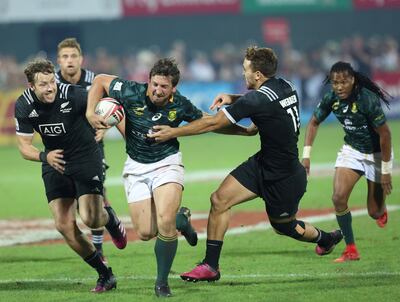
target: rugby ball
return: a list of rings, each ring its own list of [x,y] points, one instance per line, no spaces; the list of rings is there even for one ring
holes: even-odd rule
[[[125,114],[124,110],[121,104],[116,100],[112,98],[108,97],[104,98],[101,98],[96,107],[95,113],[105,118],[108,125],[110,126],[114,126],[121,122],[124,118]]]

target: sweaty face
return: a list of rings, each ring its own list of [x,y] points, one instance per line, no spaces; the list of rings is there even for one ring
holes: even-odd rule
[[[330,77],[332,88],[336,95],[341,99],[345,99],[349,97],[353,89],[354,85],[354,77],[348,74],[350,73],[347,72],[333,72]]]
[[[158,106],[162,106],[166,105],[172,94],[176,92],[176,87],[173,87],[171,77],[167,76],[157,75],[153,75],[150,79],[148,86],[147,93],[152,103]]]
[[[33,86],[31,83],[31,87],[35,94],[39,100],[40,101],[44,103],[52,103],[54,102],[57,91],[57,87],[55,77],[56,76],[52,73],[48,74],[42,73],[38,73],[36,74],[35,75],[35,80]]]
[[[62,48],[59,52],[57,61],[60,67],[61,71],[63,75],[67,75],[71,77],[78,73],[81,68],[82,63],[83,59],[81,55],[78,50],[79,49],[73,48]]]
[[[256,89],[256,72],[253,71],[251,67],[251,61],[244,59],[243,64],[243,76],[244,76],[247,88],[248,89]]]

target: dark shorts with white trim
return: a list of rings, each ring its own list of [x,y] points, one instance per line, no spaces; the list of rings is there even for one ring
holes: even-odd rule
[[[303,166],[299,163],[298,167],[286,177],[276,180],[268,180],[264,179],[261,165],[256,156],[254,155],[240,165],[230,173],[238,181],[245,187],[252,192],[256,194],[264,200],[267,214],[270,218],[281,219],[287,218],[293,216],[297,213],[299,204],[302,197],[306,191],[307,181],[306,171]]]

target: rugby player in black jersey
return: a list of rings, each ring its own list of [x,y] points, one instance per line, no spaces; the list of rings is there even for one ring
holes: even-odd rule
[[[84,68],[82,68],[83,58],[81,46],[75,38],[66,38],[59,43],[57,47],[57,62],[60,68],[55,74],[57,82],[68,84],[78,85],[84,88],[88,91],[92,84],[95,74],[94,72]],[[106,175],[106,170],[110,167],[106,164],[103,139],[106,130],[92,130],[99,145],[102,156],[103,164],[103,186],[104,190],[103,201],[107,207],[110,203],[107,197],[106,190],[104,183]],[[104,228],[98,228],[100,229],[91,230],[93,243],[101,257],[103,262],[107,263],[107,261],[103,250]]]
[[[267,213],[271,224],[278,234],[285,235],[297,240],[316,243],[316,253],[320,255],[329,254],[342,239],[340,230],[327,233],[306,222],[297,219],[296,215],[300,201],[306,190],[307,179],[305,170],[299,161],[297,145],[300,124],[299,113],[299,103],[296,91],[292,84],[283,78],[276,77],[278,60],[272,49],[268,48],[248,47],[243,63],[243,72],[247,87],[251,91],[243,95],[233,95],[221,94],[216,97],[211,109],[226,104],[231,104],[221,110],[214,116],[194,121],[182,127],[172,128],[168,126],[154,126],[155,133],[147,135],[161,142],[178,137],[203,133],[226,127],[235,124],[244,118],[250,118],[258,129],[262,149],[231,172],[224,180],[218,189],[211,196],[211,206],[207,229],[207,237],[206,254],[204,260],[191,271],[180,275],[184,281],[214,281],[220,279],[219,262],[224,236],[228,228],[230,215],[230,207],[260,197],[264,199]]]
[[[99,278],[93,292],[103,292],[116,287],[116,280],[111,269],[103,263],[95,247],[77,225],[76,218],[77,206],[75,202],[79,202],[79,214],[83,223],[90,228],[97,228],[105,226],[110,233],[116,246],[121,249],[126,246],[126,233],[122,224],[111,207],[103,207],[102,157],[90,126],[85,118],[87,91],[78,86],[56,83],[53,64],[49,61],[41,59],[29,63],[24,72],[27,78],[29,86],[18,99],[15,106],[16,133],[19,150],[24,159],[33,161],[42,162],[42,175],[49,207],[54,217],[55,225],[70,247],[87,263],[98,272]],[[40,152],[32,143],[34,132],[38,133],[41,137],[45,150]]]

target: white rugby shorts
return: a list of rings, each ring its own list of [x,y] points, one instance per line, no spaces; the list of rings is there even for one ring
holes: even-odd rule
[[[169,156],[164,159],[154,163],[146,164],[140,163],[132,159],[128,155],[123,171],[123,177],[125,192],[128,203],[132,203],[151,198],[153,194],[154,189],[166,183],[177,183],[184,187],[184,167],[182,161],[182,156],[181,152],[179,152]]]
[[[335,167],[343,167],[352,169],[363,172],[366,178],[371,181],[378,183],[380,183],[381,179],[381,152],[368,154],[362,153],[348,145],[344,144],[338,154],[336,161]],[[393,151],[391,156],[393,160]]]

